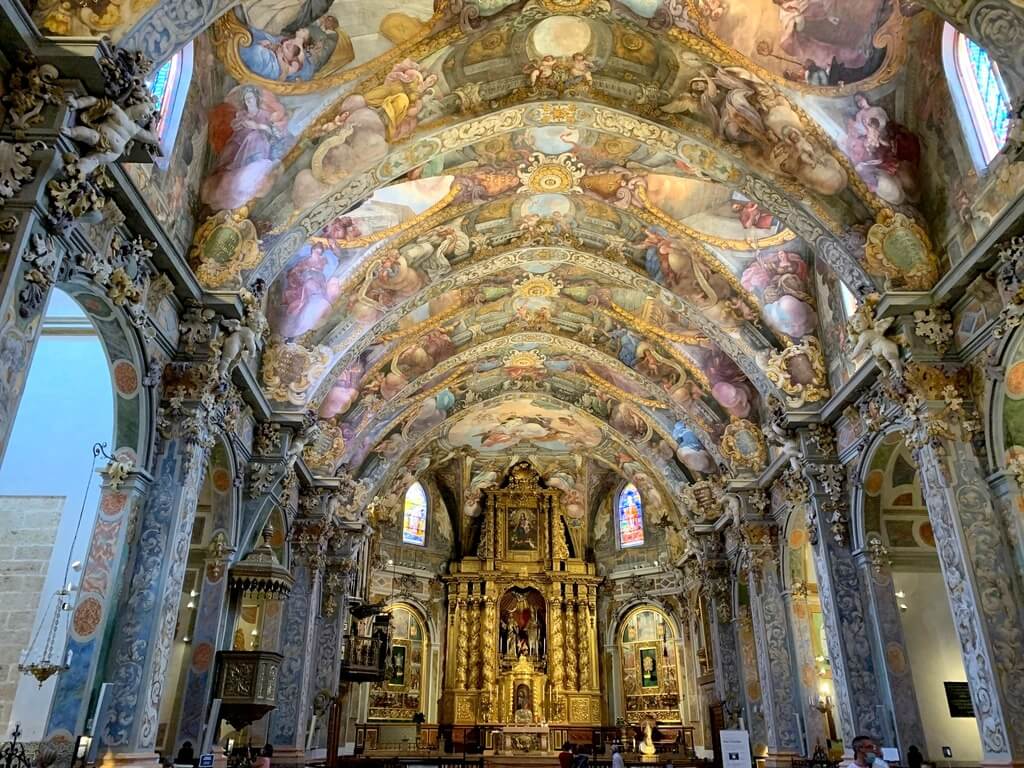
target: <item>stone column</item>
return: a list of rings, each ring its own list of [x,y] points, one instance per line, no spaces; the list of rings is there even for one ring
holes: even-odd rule
[[[848,740],[859,734],[867,734],[892,744],[894,739],[889,717],[883,713],[889,708],[884,696],[885,686],[879,663],[874,654],[863,588],[849,548],[846,509],[845,471],[836,458],[831,444],[824,450],[819,441],[831,442],[828,438],[805,434],[801,436],[805,458],[802,477],[790,470],[781,477],[784,495],[797,514],[802,510],[807,516],[829,655],[839,707],[843,738]]]
[[[311,708],[310,692],[316,653],[316,622],[319,610],[323,570],[323,561],[317,559],[317,552],[295,554],[293,544],[293,564],[292,571],[295,583],[284,605],[278,651],[284,656],[279,673],[277,706],[270,716],[268,739],[275,747],[274,762],[301,765],[305,759],[305,740]]]
[[[577,602],[575,596],[567,595],[563,613],[564,633],[566,642],[565,655],[565,688],[569,691],[579,691],[579,683],[578,669],[579,661],[577,649],[576,616]]]
[[[230,553],[223,532],[218,532],[211,541],[203,573],[203,581],[198,597],[195,628],[192,634],[186,685],[178,720],[178,732],[174,744],[175,753],[184,741],[190,741],[196,750],[200,749],[214,682],[214,662],[217,650],[225,647],[225,635],[227,631],[226,612],[228,594],[227,564]]]
[[[812,753],[817,745],[826,746],[828,737],[828,726],[826,716],[812,704],[820,697],[817,682],[817,665],[813,648],[810,624],[810,609],[806,585],[799,588],[792,588],[783,595],[788,611],[792,632],[796,673],[795,677],[799,684],[801,712],[802,710],[808,750]]]
[[[856,559],[863,581],[866,585],[871,618],[886,662],[883,668],[893,706],[897,743],[904,756],[911,745],[916,745],[925,755],[929,756],[902,625],[899,608],[887,555],[878,540],[868,541],[869,550],[858,555]],[[939,759],[940,755],[930,755],[931,759]]]
[[[803,749],[800,726],[797,715],[799,706],[796,700],[796,681],[793,673],[792,644],[778,571],[773,534],[766,525],[744,524],[744,536],[747,551],[752,624],[756,650],[766,727],[769,764],[789,764]]]
[[[727,567],[724,562],[705,563],[706,577],[704,584],[706,605],[708,609],[711,653],[715,676],[715,696],[723,706],[727,723],[734,722],[743,713],[737,645]]]
[[[918,464],[926,502],[955,626],[959,635],[986,764],[1016,764],[1024,761],[1024,636],[1024,600],[1005,531],[996,512],[978,460],[969,443],[959,437],[964,418],[952,405],[940,411],[931,403],[913,416],[906,439]]]
[[[316,620],[316,639],[315,670],[312,683],[312,701],[327,704],[338,695],[340,681],[341,647],[349,618],[348,606],[350,585],[353,574],[353,563],[348,561],[341,563],[328,563],[323,589],[325,595],[323,612]],[[325,709],[320,717],[316,747],[324,747],[328,742],[328,713]]]
[[[237,415],[237,402],[230,406],[225,398],[210,395],[202,377],[210,373],[208,365],[176,366],[165,376],[175,383],[174,391],[180,394],[162,413],[159,428],[162,436],[155,461],[155,479],[140,513],[128,549],[125,581],[115,611],[112,648],[107,659],[105,679],[114,685],[103,711],[97,713],[95,733],[100,742],[100,754],[108,749],[114,762],[127,764],[152,763],[170,650],[173,640],[199,490],[205,473],[215,425],[224,424],[229,407]],[[199,389],[205,393],[205,401],[181,405],[181,392],[193,397]]]
[[[47,232],[48,201],[46,197],[46,184],[57,172],[61,165],[60,131],[66,112],[62,90],[56,85],[57,69],[46,64],[14,70],[8,76],[5,100],[8,112],[0,133],[0,175],[5,181],[0,198],[0,462],[7,446],[40,331],[42,314],[59,271],[67,259],[67,242]]]
[[[91,693],[95,688],[108,630],[114,619],[114,607],[123,568],[128,555],[126,540],[130,521],[138,512],[148,493],[153,478],[145,472],[136,468],[121,483],[112,483],[109,475],[104,478],[99,501],[97,516],[83,570],[75,608],[70,621],[66,660],[70,668],[58,677],[45,731],[47,741],[56,738],[70,740],[84,731],[89,711]]]
[[[762,693],[763,687],[761,680],[750,604],[745,604],[738,607],[734,625],[737,644],[744,706],[746,727],[750,734],[752,743],[768,745],[768,737]]]

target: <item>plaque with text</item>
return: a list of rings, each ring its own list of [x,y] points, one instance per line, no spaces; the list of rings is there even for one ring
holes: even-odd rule
[[[975,716],[969,686],[967,682],[957,682],[945,681],[944,685],[950,717],[957,718],[972,718]]]

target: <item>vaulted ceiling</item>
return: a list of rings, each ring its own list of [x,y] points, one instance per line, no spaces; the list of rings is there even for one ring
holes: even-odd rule
[[[322,431],[306,457],[319,473],[345,471],[381,482],[431,458],[561,456],[567,464],[585,456],[662,494],[707,475],[748,476],[764,467],[768,453],[761,426],[777,401],[790,409],[817,408],[829,395],[814,269],[816,259],[858,296],[887,287],[926,289],[941,270],[919,210],[918,154],[878,102],[905,78],[907,19],[889,0],[859,0],[848,7],[820,0],[792,7],[765,0],[529,0],[451,0],[444,4],[315,0],[247,0],[213,24],[213,47],[232,84],[210,116],[209,139],[215,155],[200,194],[206,216],[190,258],[200,280],[212,291],[265,286],[272,336],[264,355],[261,381],[278,408],[316,411]]]

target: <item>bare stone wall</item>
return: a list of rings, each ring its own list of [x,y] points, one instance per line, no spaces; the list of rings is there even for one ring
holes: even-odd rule
[[[0,496],[0,729],[7,726],[13,705],[20,675],[17,668],[21,652],[30,644],[40,601],[44,585],[65,500],[64,496]]]

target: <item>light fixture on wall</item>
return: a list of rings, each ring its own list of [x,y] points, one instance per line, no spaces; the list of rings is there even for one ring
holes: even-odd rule
[[[92,447],[92,460],[74,534],[69,551],[61,586],[53,594],[50,605],[36,629],[28,648],[22,653],[18,669],[22,674],[29,675],[36,679],[40,688],[52,676],[69,668],[63,651],[55,657],[54,650],[61,623],[61,617],[71,611],[73,607],[69,599],[76,588],[69,579],[71,571],[81,571],[81,561],[72,561],[82,523],[98,460],[100,455],[112,463],[118,461],[106,451],[107,443],[96,442]],[[40,643],[44,627],[47,627],[45,639]]]

